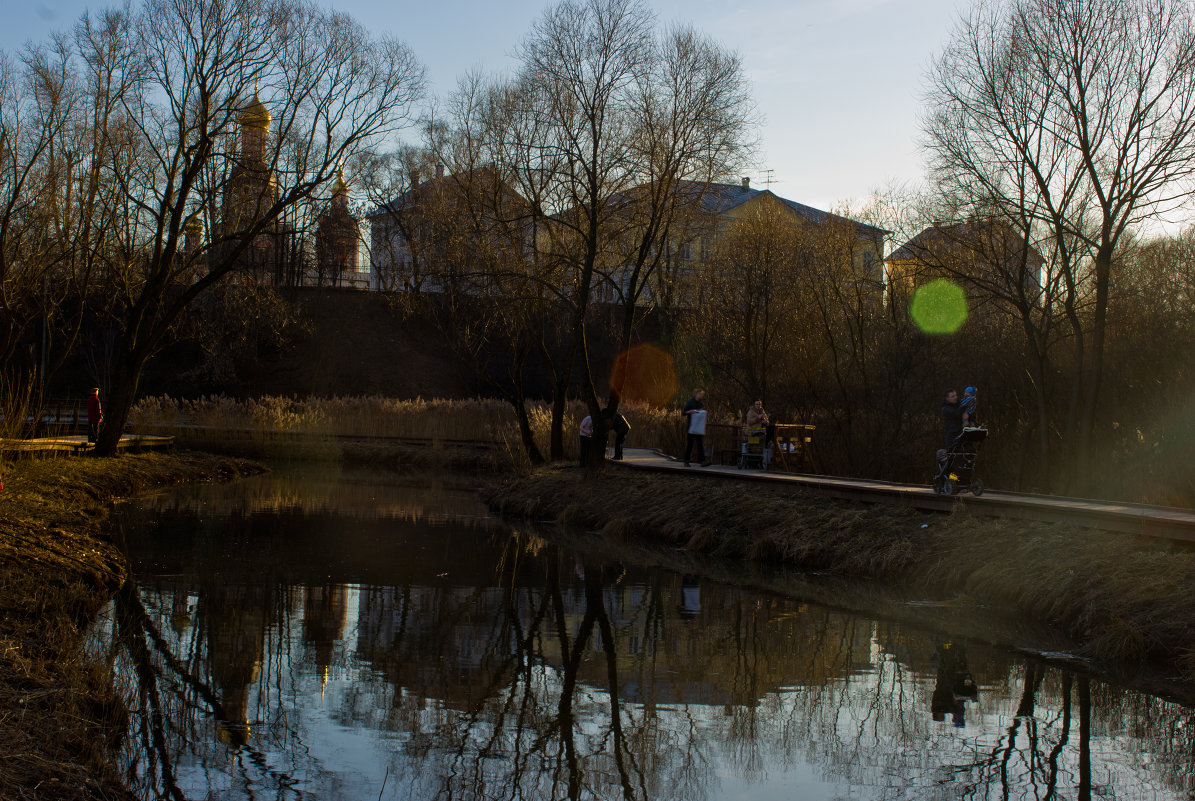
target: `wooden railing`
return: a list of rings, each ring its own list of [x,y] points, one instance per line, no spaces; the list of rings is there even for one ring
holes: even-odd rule
[[[42,437],[65,436],[87,433],[87,399],[57,398],[48,401],[43,408],[34,426],[34,436]]]

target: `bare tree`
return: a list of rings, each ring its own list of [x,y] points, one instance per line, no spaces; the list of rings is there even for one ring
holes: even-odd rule
[[[370,228],[369,250],[377,289],[385,291],[403,290],[418,293],[423,291],[434,256],[430,252],[425,260],[424,250],[432,248],[433,226],[444,221],[435,182],[436,155],[426,148],[405,145],[391,151],[361,153],[356,165],[361,187],[371,206],[367,214]]]
[[[632,139],[635,132],[632,119],[624,112],[637,85],[650,71],[653,41],[651,13],[637,0],[567,0],[545,11],[517,52],[522,64],[520,79],[537,102],[530,108],[545,119],[546,136],[538,154],[554,170],[545,201],[554,222],[547,230],[550,252],[568,266],[570,347],[560,382],[568,381],[574,368],[579,376],[579,394],[594,419],[594,439],[603,443],[607,432],[590,365],[586,319],[609,240],[607,236],[616,207],[612,199],[632,189],[639,181]],[[553,419],[553,442],[559,437],[566,386],[557,385]],[[604,449],[593,449],[594,464],[604,460]]]
[[[632,97],[632,118],[638,134],[632,141],[641,183],[633,191],[618,198],[624,229],[613,237],[611,278],[622,313],[619,349],[626,352],[631,343],[633,329],[643,307],[656,301],[649,290],[663,286],[659,274],[665,270],[669,256],[681,247],[713,238],[710,216],[701,213],[712,182],[736,174],[750,151],[747,132],[753,121],[752,104],[739,58],[690,28],[673,28],[656,42],[651,69],[641,78]],[[616,412],[620,398],[612,386],[606,411]],[[674,300],[665,286],[664,299]]]
[[[26,49],[18,62],[0,53],[0,309],[0,358],[5,364],[6,393],[14,399],[26,398],[39,408],[50,377],[73,350],[86,317],[94,312],[88,301],[97,275],[118,228],[118,196],[108,168],[124,143],[108,133],[116,125],[111,89],[120,53],[88,45],[89,39],[99,28],[110,32],[122,24],[116,15],[107,15],[80,29],[75,38],[58,34],[47,43]]]
[[[613,287],[606,295],[623,305],[618,337],[626,347],[655,269],[665,259],[677,211],[695,198],[683,189],[686,181],[704,183],[733,169],[742,153],[750,106],[738,58],[688,28],[678,28],[657,36],[652,15],[636,0],[590,0],[561,3],[544,13],[518,51],[523,66],[516,79],[488,90],[487,113],[479,117],[484,156],[531,204],[537,263],[525,274],[529,296],[566,311],[569,345],[562,358],[540,348],[555,377],[551,453],[561,453],[564,404],[573,385],[595,421],[595,438],[604,440],[605,426],[589,353],[591,314],[600,286]],[[612,392],[606,406],[613,411],[619,399]],[[603,460],[603,452],[595,449],[594,464]]]
[[[1072,398],[1076,467],[1087,464],[1103,378],[1109,296],[1118,247],[1132,227],[1170,211],[1189,198],[1195,151],[1195,32],[1190,5],[1172,0],[1111,0],[1095,4],[1074,0],[1001,0],[980,4],[964,19],[933,71],[926,135],[940,178],[953,190],[968,184],[979,190],[970,197],[1000,209],[1006,219],[1041,229],[1054,246],[1063,286],[1060,304],[1075,333],[1077,370]],[[1089,313],[1081,307],[1087,296],[1092,300]]]
[[[785,358],[795,354],[796,313],[799,298],[802,233],[792,214],[777,203],[763,206],[730,224],[719,240],[714,259],[701,279],[698,304],[687,327],[705,341],[705,355],[716,377],[734,387],[736,396],[769,400],[769,376],[794,373],[797,367]]]
[[[389,135],[403,125],[422,88],[422,70],[405,44],[374,38],[346,15],[325,11],[304,0],[214,2],[210,0],[149,0],[128,14],[128,23],[103,40],[122,53],[120,91],[114,95],[124,122],[118,131],[129,139],[137,158],[110,167],[122,194],[127,225],[120,255],[109,267],[109,290],[116,301],[120,333],[106,417],[96,452],[113,454],[137,390],[140,372],[184,309],[199,295],[269,247],[291,247],[277,242],[280,219],[336,177],[338,166],[359,149]],[[209,237],[201,247],[186,247],[186,224],[194,214],[204,218]]]

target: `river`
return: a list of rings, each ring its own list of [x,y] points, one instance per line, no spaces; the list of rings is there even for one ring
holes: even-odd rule
[[[492,518],[466,479],[294,466],[228,485],[190,487],[123,504],[118,517],[136,576],[97,622],[93,647],[114,664],[131,712],[125,755],[129,787],[143,799],[711,799],[1195,799],[1195,709],[1016,653],[983,646],[983,636],[953,637],[650,564]]]

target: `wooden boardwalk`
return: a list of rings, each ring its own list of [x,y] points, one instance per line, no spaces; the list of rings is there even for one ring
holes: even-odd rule
[[[28,439],[0,439],[0,452],[9,457],[29,457],[62,454],[81,454],[89,452],[94,449],[94,444],[88,442],[86,435],[47,437]],[[118,444],[118,450],[138,452],[152,450],[167,450],[173,447],[175,438],[168,436],[157,436],[134,434],[123,434]]]
[[[1189,509],[1073,498],[988,491],[978,498],[972,495],[946,496],[935,494],[929,485],[900,484],[891,482],[745,469],[729,466],[685,467],[682,462],[653,450],[626,448],[623,461],[610,463],[634,469],[681,473],[688,475],[796,486],[832,497],[865,502],[898,504],[928,511],[949,511],[961,504],[973,513],[997,517],[1055,522],[1070,522],[1087,527],[1195,542],[1195,510]]]

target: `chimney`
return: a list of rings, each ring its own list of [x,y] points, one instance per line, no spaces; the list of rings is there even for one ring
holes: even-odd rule
[[[444,176],[444,165],[441,163],[437,163],[435,167],[435,175],[437,179],[442,179]]]
[[[420,172],[417,170],[412,170],[410,174],[412,188],[418,188],[420,183]]]
[[[748,177],[742,177],[741,182],[743,189],[749,189],[750,178]]]

